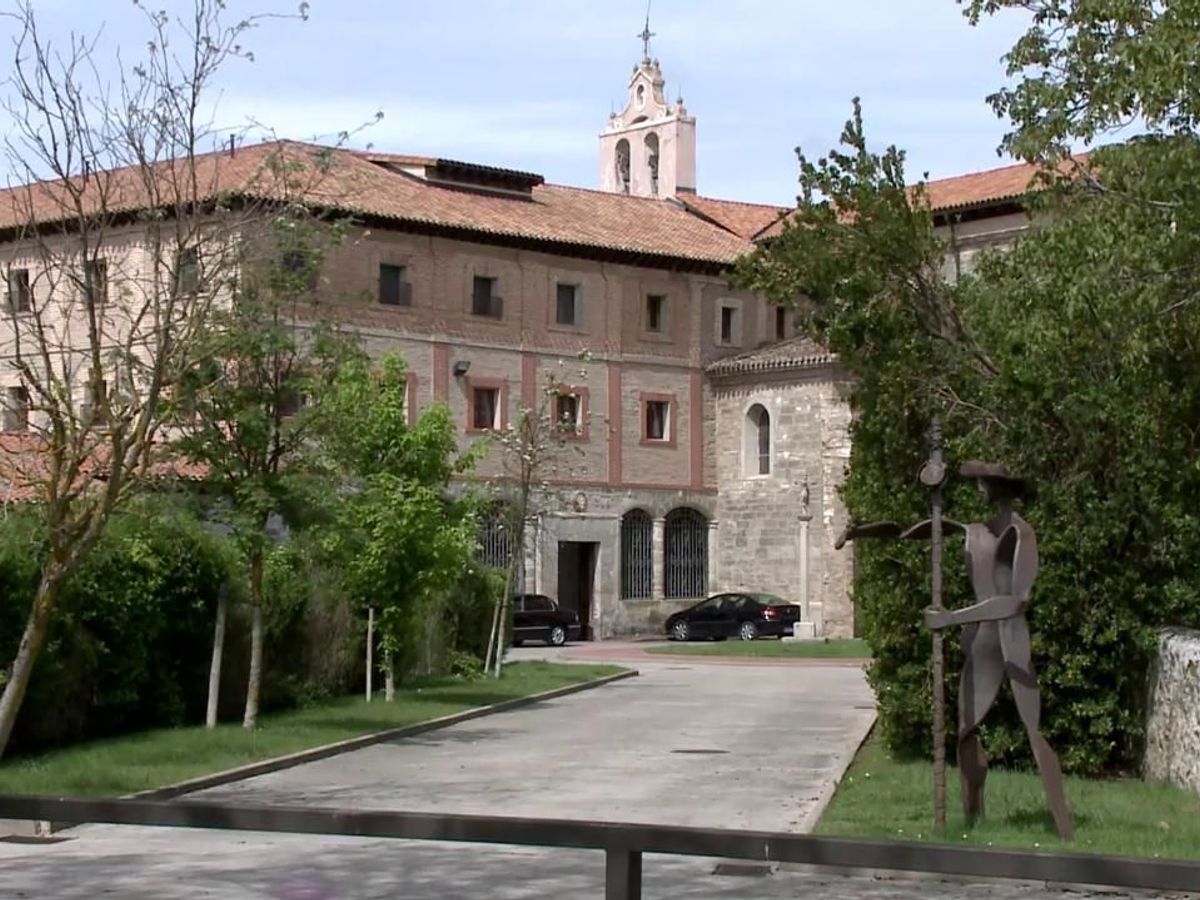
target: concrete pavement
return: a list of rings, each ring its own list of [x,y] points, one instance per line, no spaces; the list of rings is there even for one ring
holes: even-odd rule
[[[647,665],[636,679],[203,792],[197,798],[263,803],[477,813],[797,831],[806,830],[873,717],[870,693],[858,668],[711,666],[667,660]],[[128,897],[137,900],[252,900],[367,900],[371,898],[579,898],[603,896],[603,855],[595,852],[87,825],[67,833],[71,840],[44,846],[0,844],[0,898]],[[789,870],[758,878],[715,875],[715,860],[647,856],[645,863],[646,898],[778,898],[813,892],[828,898],[986,895],[994,900],[1050,895],[1024,884],[969,886],[904,880],[890,881]]]

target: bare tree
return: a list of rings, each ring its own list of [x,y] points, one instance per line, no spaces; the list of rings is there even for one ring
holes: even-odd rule
[[[144,10],[147,39],[138,62],[116,54],[115,73],[98,59],[98,40],[72,35],[61,47],[42,32],[31,1],[23,0],[5,15],[15,34],[6,105],[13,124],[3,143],[16,186],[0,194],[1,263],[9,292],[0,332],[0,365],[10,426],[25,433],[7,441],[0,457],[0,476],[12,490],[33,499],[44,517],[47,546],[42,572],[19,646],[0,697],[0,755],[8,742],[63,583],[95,544],[111,513],[142,477],[164,463],[157,455],[176,377],[195,364],[196,336],[237,275],[243,236],[276,205],[246,199],[264,195],[249,185],[264,172],[263,154],[208,152],[227,141],[209,119],[211,85],[223,65],[252,57],[241,45],[245,34],[271,14],[228,22],[224,0],[195,0],[185,17]]]
[[[521,404],[516,422],[497,432],[493,437],[499,449],[503,474],[496,486],[498,505],[510,552],[504,587],[494,606],[484,670],[498,677],[509,639],[510,593],[523,569],[527,526],[531,519],[538,520],[551,506],[551,478],[569,476],[572,469],[571,457],[583,451],[571,441],[587,427],[585,403],[575,381],[586,382],[589,354],[585,350],[579,354],[580,370],[568,373],[566,360],[546,372],[544,382],[533,405]]]

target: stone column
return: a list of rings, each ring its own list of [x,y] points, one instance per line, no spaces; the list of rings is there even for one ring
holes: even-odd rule
[[[809,579],[809,531],[812,515],[807,513],[802,513],[799,518],[799,567],[800,589],[801,620],[805,622],[811,621]]]
[[[661,601],[665,598],[665,518],[654,518],[652,525],[652,600]]]
[[[707,589],[708,593],[716,592],[719,573],[717,563],[719,548],[718,538],[719,534],[718,528],[719,522],[712,519],[708,524],[707,545]]]

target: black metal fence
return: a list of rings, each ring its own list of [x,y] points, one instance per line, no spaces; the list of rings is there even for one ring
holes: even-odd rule
[[[649,514],[640,508],[628,511],[622,518],[620,527],[621,545],[621,599],[636,599],[651,598],[653,589],[653,523]]]
[[[987,878],[996,878],[1167,891],[1200,892],[1200,863],[1060,853],[1037,853],[927,844],[849,840],[795,834],[580,821],[353,810],[227,805],[201,802],[61,799],[29,796],[0,796],[0,818],[75,823],[83,822],[482,843],[599,850],[606,854],[606,900],[638,900],[641,896],[642,856],[651,853]]]
[[[693,509],[684,507],[670,511],[665,518],[664,551],[665,579],[665,596],[670,599],[691,598],[701,598],[707,594],[708,546],[708,520],[703,514]]]

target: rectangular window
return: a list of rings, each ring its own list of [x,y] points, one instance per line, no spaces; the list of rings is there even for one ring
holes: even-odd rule
[[[478,387],[473,389],[473,409],[472,424],[473,428],[483,430],[498,430],[500,426],[500,389],[493,387]]]
[[[579,324],[579,285],[558,283],[557,287],[556,308],[556,323],[560,325],[568,325],[573,326]]]
[[[669,401],[659,400],[646,401],[644,431],[646,440],[655,441],[670,441],[669,422],[670,405]]]
[[[651,294],[646,296],[646,330],[652,332],[660,332],[664,330],[664,325],[666,297],[662,295]]]
[[[720,342],[723,344],[731,344],[734,340],[734,319],[736,310],[731,307],[723,306],[720,310]]]
[[[195,247],[182,249],[178,257],[176,270],[178,290],[181,294],[193,293],[199,289],[201,276],[199,252]]]
[[[101,305],[106,303],[108,298],[108,284],[107,261],[103,259],[96,259],[86,262],[85,267],[85,291],[90,303],[94,305]]]
[[[8,301],[9,311],[15,313],[24,313],[29,311],[31,307],[30,275],[28,269],[14,269],[9,271],[8,280]]]
[[[475,276],[473,281],[472,310],[472,315],[496,318],[502,318],[502,299],[495,294],[497,279],[492,277]]]
[[[381,264],[379,268],[379,303],[383,305],[400,306],[411,306],[411,284],[405,279],[406,269],[403,265]]]
[[[582,404],[580,394],[572,393],[561,393],[554,396],[554,411],[556,425],[563,431],[574,434],[582,433]]]
[[[8,387],[6,391],[3,426],[5,432],[22,432],[28,430],[29,410],[29,392],[24,386]]]
[[[784,307],[778,306],[775,310],[775,339],[782,340],[786,335],[786,311]]]

